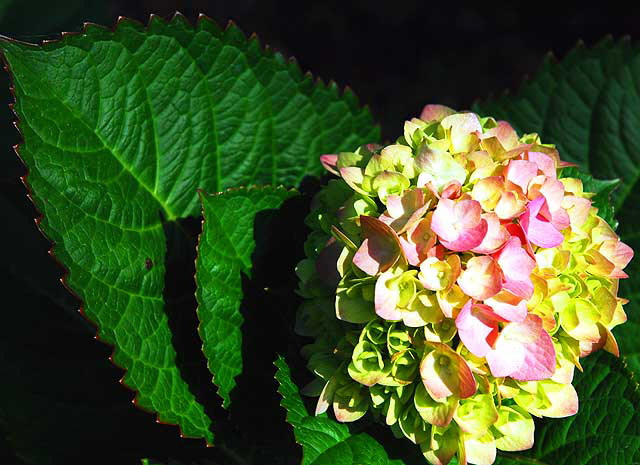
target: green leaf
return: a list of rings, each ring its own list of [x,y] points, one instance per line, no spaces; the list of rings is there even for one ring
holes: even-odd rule
[[[241,272],[250,277],[252,265],[251,256],[255,248],[254,221],[258,221],[256,216],[265,210],[278,208],[282,202],[296,193],[282,188],[265,187],[261,188],[240,188],[213,195],[202,194],[201,199],[203,207],[203,230],[199,240],[196,272],[199,330],[208,365],[226,407],[231,401],[229,394],[235,383],[234,379],[242,370],[242,357],[241,350],[242,338],[241,327],[243,320],[240,310],[242,295],[242,285]]]
[[[640,395],[636,381],[624,362],[604,352],[599,352],[586,357],[582,362],[585,373],[577,373],[574,382],[580,401],[580,410],[576,415],[565,419],[546,419],[541,423],[536,423],[536,435],[533,450],[517,453],[501,453],[501,457],[496,461],[496,465],[578,465],[591,464],[624,465],[640,462],[640,411],[636,410],[640,402]]]
[[[276,378],[279,384],[278,392],[282,395],[281,405],[287,410],[287,420],[293,427],[296,440],[302,447],[303,451],[302,465],[354,465],[358,464],[377,465],[403,465],[400,460],[391,460],[382,446],[374,439],[365,433],[351,434],[346,424],[339,423],[325,414],[318,416],[310,416],[307,411],[298,392],[298,388],[292,380],[289,368],[283,357],[279,357],[275,364],[277,368]]]
[[[556,144],[563,159],[577,163],[580,169],[602,179],[621,179],[620,186],[612,194],[613,200],[603,212],[609,221],[613,208],[620,223],[618,231],[623,241],[640,252],[640,184],[640,152],[636,148],[640,135],[640,46],[625,39],[616,42],[609,38],[592,48],[579,45],[560,62],[548,56],[537,74],[530,80],[525,82],[516,93],[474,104],[474,111],[511,122],[519,132],[538,132],[544,142]],[[635,258],[625,270],[631,278],[620,280],[620,295],[631,300],[625,308],[629,316],[628,322],[613,330],[619,343],[621,354],[627,358],[633,371],[640,377],[640,262]]]
[[[176,354],[165,310],[164,290],[166,243],[163,221],[199,214],[198,188],[214,192],[232,185],[263,182],[297,184],[304,175],[320,171],[317,158],[321,153],[347,150],[378,138],[378,129],[372,125],[368,110],[360,108],[352,92],[339,93],[336,84],[326,86],[301,73],[296,64],[271,51],[263,49],[255,37],[247,40],[235,25],[221,31],[212,21],[202,17],[194,28],[179,14],[168,23],[154,17],[147,28],[131,20],[121,20],[113,31],[88,23],[83,32],[37,46],[1,38],[0,47],[11,71],[16,97],[15,109],[24,141],[18,150],[29,170],[28,182],[35,205],[43,215],[39,226],[54,244],[55,257],[67,268],[66,285],[81,298],[86,316],[98,326],[100,339],[115,346],[113,362],[128,370],[122,382],[138,392],[136,404],[158,414],[159,421],[180,425],[183,435],[213,440],[211,421],[190,390],[176,364]]]

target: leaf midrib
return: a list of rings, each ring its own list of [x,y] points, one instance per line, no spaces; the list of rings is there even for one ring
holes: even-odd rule
[[[220,147],[217,128],[217,110],[209,88],[208,75],[202,68],[190,51],[189,47],[184,46],[177,40],[173,37],[162,35],[161,37],[167,38],[176,44],[180,48],[184,50],[185,56],[189,58],[194,68],[201,77],[201,81],[207,97],[208,105],[212,119],[212,126],[211,130],[215,149],[216,171],[214,178],[216,182],[214,189],[216,191],[220,191],[222,183],[221,172],[222,168],[221,164]],[[190,39],[190,45],[196,37],[195,33]],[[173,188],[168,194],[169,195],[173,192]]]
[[[124,163],[122,155],[119,151],[109,145],[97,129],[92,127],[65,99],[61,98],[55,90],[55,86],[49,86],[51,90],[51,95],[65,107],[76,120],[84,126],[98,138],[102,144],[104,149],[109,152],[112,156],[129,175],[143,188],[144,188],[158,204],[159,208],[164,212],[167,220],[172,221],[178,218],[178,215],[174,213],[164,200],[158,196],[154,189],[150,188],[136,173],[131,167]],[[25,68],[29,68],[31,72],[29,73],[32,78],[43,85],[46,84],[40,77],[39,73],[34,72],[29,64],[21,63]],[[14,83],[23,88],[19,75],[13,73]],[[32,99],[43,100],[31,95]],[[5,50],[8,56],[11,52]],[[156,158],[159,158],[158,154],[156,149]],[[24,95],[29,95],[25,91]],[[14,42],[10,39],[9,42]],[[73,45],[68,46],[73,47]]]

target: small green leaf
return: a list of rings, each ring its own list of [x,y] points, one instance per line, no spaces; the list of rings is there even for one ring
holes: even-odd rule
[[[374,439],[365,433],[351,434],[346,424],[339,423],[325,414],[318,416],[310,416],[307,411],[298,392],[298,388],[292,380],[289,368],[283,357],[279,357],[275,364],[277,368],[276,378],[279,383],[278,391],[282,396],[281,405],[287,410],[287,420],[293,427],[296,440],[302,447],[303,451],[302,465],[403,465],[400,460],[391,460],[382,446]]]
[[[374,142],[380,137],[368,110],[361,108],[352,92],[340,93],[335,83],[325,85],[302,73],[296,64],[263,47],[256,38],[247,39],[234,24],[223,30],[203,16],[194,27],[178,14],[169,23],[153,16],[147,28],[133,20],[121,19],[114,30],[88,23],[80,34],[64,35],[61,40],[36,46],[1,37],[0,47],[13,79],[19,128],[24,139],[18,150],[29,170],[28,182],[35,205],[43,215],[39,226],[53,243],[56,257],[68,270],[66,285],[81,298],[85,315],[98,326],[100,339],[115,346],[113,361],[128,371],[122,382],[137,392],[136,405],[158,414],[160,422],[178,424],[186,437],[203,437],[212,443],[211,422],[178,368],[163,292],[165,287],[166,221],[200,214],[197,188],[212,192],[243,184],[265,183],[297,185],[304,176],[322,171],[318,155],[353,149],[363,143]]]
[[[240,330],[243,319],[240,310],[242,295],[241,272],[250,277],[252,264],[251,257],[255,247],[254,232],[254,222],[257,214],[266,210],[279,208],[282,202],[297,193],[284,188],[263,187],[234,189],[215,195],[201,194],[203,209],[203,230],[199,240],[196,273],[199,327],[204,353],[225,406],[230,405],[229,393],[235,385],[235,377],[242,372],[242,356],[241,352],[242,334]]]

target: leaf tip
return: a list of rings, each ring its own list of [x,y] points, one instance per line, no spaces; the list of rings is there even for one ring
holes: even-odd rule
[[[173,15],[170,21],[171,22],[180,22],[185,23],[189,25],[191,25],[190,21],[187,18],[183,13],[178,10],[176,10]]]

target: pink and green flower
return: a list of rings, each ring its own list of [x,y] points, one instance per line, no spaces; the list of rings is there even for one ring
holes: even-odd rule
[[[580,180],[562,176],[563,163],[555,147],[542,144],[535,133],[520,137],[508,123],[436,105],[426,105],[420,117],[405,123],[403,135],[387,148],[369,144],[351,152],[322,155],[321,164],[336,177],[316,197],[308,224],[313,230],[306,245],[308,258],[299,264],[300,293],[306,300],[299,313],[299,332],[316,338],[303,352],[318,380],[308,392],[319,395],[317,414],[332,409],[338,422],[356,421],[368,412],[420,447],[429,464],[446,465],[456,455],[460,464],[491,465],[498,451],[521,451],[532,447],[534,438],[533,416],[558,418],[575,414],[580,404],[572,382],[575,367],[581,369],[580,358],[600,349],[617,355],[619,351],[612,329],[626,321],[625,300],[617,296],[618,282],[634,253],[598,214]]]

